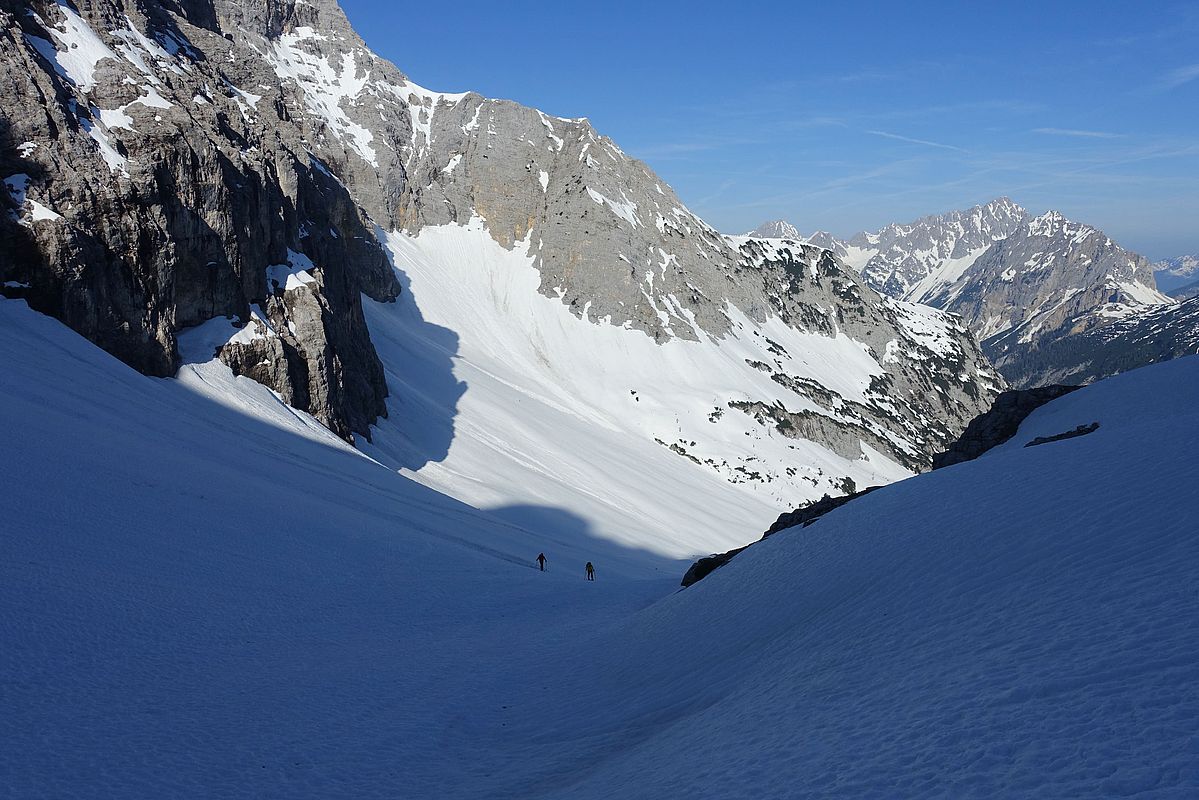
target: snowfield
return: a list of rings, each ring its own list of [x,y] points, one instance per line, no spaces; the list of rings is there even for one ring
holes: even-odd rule
[[[478,509],[428,488],[353,450],[263,388],[212,362],[187,365],[176,380],[146,379],[18,300],[0,302],[0,474],[5,490],[0,559],[0,792],[5,797],[706,798],[881,797],[1194,797],[1199,790],[1199,537],[1196,532],[1199,358],[1184,358],[1096,383],[1037,410],[1012,441],[978,460],[887,486],[819,520],[757,544],[689,590],[675,591],[685,563],[598,534],[568,504]],[[1025,449],[1025,442],[1099,421],[1091,435]],[[597,582],[583,581],[584,561],[596,563]],[[539,574],[532,560],[542,550],[550,572]]]
[[[418,236],[378,232],[391,251],[405,291],[394,305],[363,301],[373,341],[388,374],[390,420],[379,420],[364,451],[435,489],[480,507],[530,503],[568,508],[587,519],[599,535],[627,546],[648,548],[674,559],[739,547],[767,528],[791,504],[832,492],[835,476],[849,476],[860,486],[890,483],[912,473],[866,445],[863,459],[845,458],[814,442],[784,436],[727,405],[729,399],[770,401],[827,414],[818,404],[799,398],[749,363],[778,358],[766,350],[770,341],[786,347],[788,371],[819,382],[847,399],[865,402],[870,379],[885,372],[865,346],[842,333],[838,338],[800,332],[774,317],[759,325],[730,305],[735,331],[719,342],[697,328],[698,342],[675,338],[658,343],[642,332],[578,318],[559,299],[538,293],[541,277],[524,241],[510,250],[498,245],[477,216],[467,225],[427,226]],[[912,318],[909,326],[933,348],[945,335],[933,322]],[[769,479],[748,480],[740,476],[754,471]],[[687,457],[668,448],[681,442]]]

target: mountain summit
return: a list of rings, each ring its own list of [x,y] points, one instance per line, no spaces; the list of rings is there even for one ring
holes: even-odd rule
[[[804,237],[799,232],[797,228],[790,223],[783,220],[777,220],[764,223],[746,235],[751,237],[789,239],[795,241],[802,241]]]
[[[1025,386],[1037,375],[1059,373],[1068,365],[1042,363],[1051,343],[1146,310],[1170,304],[1172,300],[1156,289],[1152,266],[1142,257],[1124,250],[1101,231],[1053,211],[1034,217],[1006,196],[971,209],[926,217],[905,225],[893,224],[873,233],[860,233],[846,241],[826,241],[823,245],[860,271],[865,283],[883,293],[959,314],[982,343],[986,353],[1010,382]]]

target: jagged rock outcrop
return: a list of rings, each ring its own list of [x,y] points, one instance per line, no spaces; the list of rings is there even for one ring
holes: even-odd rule
[[[728,563],[736,555],[752,545],[748,545],[698,559],[688,569],[681,580],[680,585],[685,588],[693,585],[707,576],[720,567]]]
[[[860,269],[866,283],[881,293],[915,302],[926,302],[930,293],[952,277],[952,272],[966,268],[995,242],[1005,239],[1029,218],[1027,212],[1008,198],[1004,197],[970,209],[928,216],[907,225],[892,224],[874,233],[859,233],[846,242],[848,247],[857,248],[870,255]]]
[[[1006,197],[981,206],[922,219],[907,225],[891,225],[875,233],[860,233],[843,243],[823,233],[810,239],[862,271],[864,282],[886,294],[958,313],[983,345],[984,351],[1010,384],[1025,388],[1042,382],[1047,366],[1042,352],[1056,343],[1145,310],[1171,304],[1171,299],[1156,289],[1153,265],[1140,256],[1125,250],[1098,229],[1072,221],[1053,211],[1034,218]],[[1175,270],[1185,270],[1188,263],[1180,259]]]
[[[844,241],[823,230],[803,239],[796,234],[795,239],[829,250],[862,275],[863,283],[882,294],[914,302],[922,302],[931,291],[953,280],[993,243],[1009,236],[1030,217],[1027,212],[1008,198],[1004,197],[966,210],[928,216],[907,224],[892,224],[874,232],[861,232]],[[766,223],[772,225],[789,223]]]
[[[1151,265],[1144,257],[1126,251],[1097,229],[1070,221],[1054,211],[1030,221],[1005,240],[998,242],[976,261],[965,276],[927,299],[930,304],[960,314],[983,343],[984,351],[1000,371],[1016,386],[1030,386],[1038,369],[1039,351],[1054,342],[1103,326],[1147,308],[1170,304],[1170,299],[1156,291]]]
[[[933,470],[972,460],[1012,438],[1025,418],[1039,407],[1081,387],[1068,385],[1051,385],[1032,389],[1006,391],[998,396],[989,410],[972,421],[958,440],[946,450],[933,458]]]
[[[852,270],[820,248],[787,240],[729,237],[739,248],[742,261],[732,272],[745,286],[757,281],[765,288],[767,310],[791,327],[832,339],[843,335],[863,345],[884,372],[873,376],[858,396],[836,390],[828,382],[817,382],[793,371],[807,356],[789,352],[776,342],[763,360],[753,364],[794,397],[788,402],[756,400],[730,401],[727,405],[786,436],[820,442],[845,458],[861,458],[863,444],[881,452],[914,472],[928,468],[930,455],[952,440],[975,412],[987,405],[1002,383],[972,346],[969,332],[954,318],[929,309],[881,297],[862,284]]]

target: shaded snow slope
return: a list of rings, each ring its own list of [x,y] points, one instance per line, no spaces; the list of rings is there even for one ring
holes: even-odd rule
[[[1199,707],[1196,499],[1199,359],[1181,359],[1095,384],[1037,410],[1012,441],[971,462],[893,484],[833,512],[809,528],[780,532],[689,590],[672,593],[682,565],[586,537],[586,529],[536,534],[407,481],[355,452],[265,390],[216,364],[188,365],[180,382],[143,378],[18,301],[0,301],[5,516],[0,581],[0,792],[8,796],[659,798],[1193,796],[1199,781],[1195,734]],[[1091,435],[1025,449],[1024,442],[1099,420]],[[550,555],[550,573],[538,574],[528,560],[540,549]],[[595,561],[600,580],[582,581],[582,560]],[[568,511],[541,509],[568,528]]]
[[[408,480],[362,456],[310,418],[289,408],[268,390],[215,362],[184,366],[178,381],[143,377],[21,301],[0,300],[0,476],[6,491],[0,538],[0,797],[436,797],[446,766],[461,762],[482,731],[502,730],[506,687],[528,684],[530,672],[513,664],[512,643],[535,647],[550,634],[574,638],[671,590],[684,566],[596,539],[582,520],[565,509],[521,507],[482,513]],[[583,584],[585,561],[595,561],[601,582]],[[539,575],[532,559],[544,550],[551,572]]]
[[[1199,787],[1196,732],[1199,719],[1199,600],[1193,579],[1199,563],[1195,450],[1199,443],[1199,359],[1188,358],[1136,371],[1080,390],[1034,412],[1012,441],[971,462],[886,487],[833,512],[810,528],[784,531],[749,549],[703,582],[644,611],[586,657],[601,659],[594,667],[624,699],[604,707],[609,716],[659,721],[642,741],[626,745],[559,797],[603,797],[604,787],[637,787],[625,796],[721,797],[1191,797]],[[1096,421],[1101,427],[1088,436],[1029,448],[1024,443]]]

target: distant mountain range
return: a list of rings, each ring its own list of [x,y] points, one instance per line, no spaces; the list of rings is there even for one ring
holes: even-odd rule
[[[1153,266],[1158,287],[1162,291],[1178,299],[1183,299],[1199,295],[1199,255],[1185,255],[1156,262]]]
[[[1184,279],[1196,273],[1194,259],[1154,265],[1141,256],[1126,250],[1097,228],[1070,220],[1055,210],[1035,217],[1006,197],[970,209],[926,217],[908,224],[891,224],[876,232],[863,232],[843,241],[820,231],[804,240],[828,249],[861,273],[864,283],[887,295],[958,313],[981,342],[985,353],[1013,386],[1031,385],[1047,374],[1072,373],[1095,379],[1084,367],[1088,360],[1078,348],[1100,340],[1089,338],[1061,348],[1053,344],[1118,321],[1172,306],[1176,301],[1157,289],[1154,267]],[[1068,352],[1076,363],[1058,362]],[[777,222],[762,228],[781,229]]]

